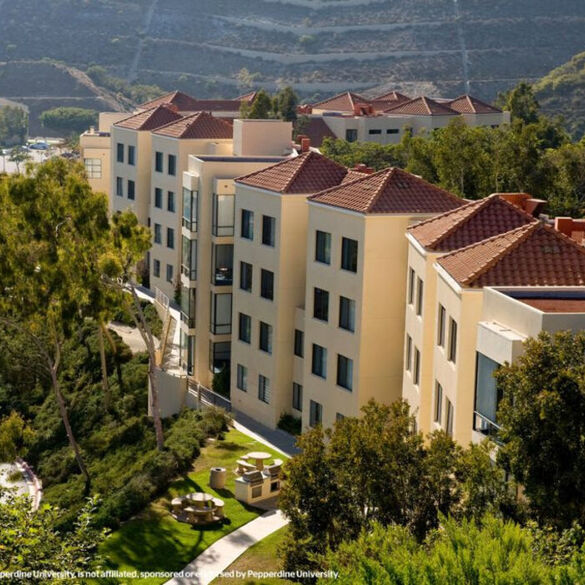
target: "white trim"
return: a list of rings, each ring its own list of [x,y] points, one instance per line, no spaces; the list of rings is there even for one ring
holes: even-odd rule
[[[438,274],[446,283],[449,286],[459,295],[463,292],[463,288],[445,269],[436,262],[433,265]],[[478,289],[479,293],[483,289]]]
[[[410,234],[411,233],[406,232],[405,236],[409,242],[415,249],[421,255],[425,258],[427,257],[427,251],[425,247],[421,245],[415,237]]]

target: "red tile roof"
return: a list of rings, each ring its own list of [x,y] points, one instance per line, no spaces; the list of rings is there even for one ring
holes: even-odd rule
[[[318,148],[322,145],[323,140],[328,137],[336,139],[336,137],[324,120],[320,117],[312,117],[305,123],[299,124],[297,119],[298,131],[309,138],[311,146]]]
[[[459,114],[444,103],[440,103],[428,97],[422,96],[396,106],[393,106],[386,110],[384,112],[390,115],[405,115],[428,115],[432,116],[437,115],[455,115]]]
[[[438,263],[460,284],[465,287],[477,288],[488,286],[585,286],[585,248],[549,226],[536,221],[506,233],[485,240],[439,258]]]
[[[158,98],[151,100],[140,105],[140,109],[149,109],[156,106],[164,104],[171,104],[175,106],[178,111],[196,111],[199,109],[195,107],[196,99],[180,91],[173,91],[175,92],[170,92]]]
[[[234,99],[241,102],[245,101],[249,103],[253,102],[257,94],[257,92],[255,91],[251,91],[247,93],[239,96]]]
[[[446,103],[450,108],[460,113],[479,114],[502,113],[501,110],[482,101],[470,95],[463,95]]]
[[[159,105],[146,110],[119,121],[113,126],[141,131],[151,131],[161,127],[182,118],[181,115],[166,105]]]
[[[291,194],[295,193],[304,194],[315,193],[324,189],[340,184],[348,172],[347,168],[316,152],[309,151],[294,158],[290,158],[264,169],[236,179],[238,183],[276,192]]]
[[[233,137],[233,130],[232,126],[224,121],[211,115],[207,112],[200,112],[182,118],[160,128],[155,131],[156,134],[166,136],[183,139],[229,139]]]
[[[537,221],[533,216],[497,195],[493,195],[484,199],[471,202],[459,208],[422,222],[409,228],[408,232],[424,247],[434,251],[450,251],[462,248],[496,235],[501,234],[530,223]]]
[[[367,174],[357,180],[316,194],[308,199],[319,203],[347,209],[363,213],[394,213],[399,214],[440,213],[462,206],[464,201],[452,194],[431,184],[416,176],[396,168],[388,168],[373,174]]]
[[[372,101],[402,102],[411,101],[411,98],[399,92],[395,91],[392,91],[372,98]]]
[[[351,92],[345,92],[322,101],[312,104],[312,109],[317,109],[337,111],[344,111],[353,112],[356,104],[368,104],[370,100],[358,94]]]

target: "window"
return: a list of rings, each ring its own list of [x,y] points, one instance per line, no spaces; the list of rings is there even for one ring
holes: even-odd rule
[[[272,353],[272,326],[269,325],[263,322],[259,322],[259,349],[266,352],[270,354]]]
[[[400,132],[400,130],[398,129],[386,129],[386,134],[399,134]]]
[[[160,277],[160,261],[156,259],[154,259],[153,262],[153,273],[156,278]]]
[[[261,288],[260,295],[261,297],[269,300],[273,300],[274,296],[274,273],[265,269],[261,269]]]
[[[346,357],[342,355],[338,355],[337,364],[337,385],[351,391],[353,387],[353,360]]]
[[[292,404],[292,408],[298,411],[302,411],[302,404],[303,386],[293,381]]]
[[[345,270],[353,272],[357,272],[357,265],[358,243],[356,240],[351,239],[343,237],[342,240],[342,247],[341,268]]]
[[[339,422],[345,419],[345,416],[342,414],[338,412],[336,414],[336,422]]]
[[[123,180],[121,177],[117,177],[116,180],[116,195],[122,197],[123,195]]]
[[[324,321],[328,321],[329,296],[329,292],[318,288],[314,288],[314,312],[313,317],[320,320]]]
[[[128,199],[133,200],[135,199],[135,182],[132,180],[128,180],[127,185],[127,193]]]
[[[346,330],[353,332],[355,331],[355,301],[345,297],[340,296],[339,313],[339,327]]]
[[[88,179],[97,179],[102,177],[102,163],[101,159],[97,158],[84,158],[84,164],[85,168]]]
[[[435,387],[435,393],[434,416],[434,422],[441,424],[442,422],[442,411],[443,393],[443,389],[440,383],[436,382]]]
[[[357,141],[357,129],[346,129],[345,138],[347,142],[353,142]]]
[[[457,341],[457,323],[450,317],[449,336],[449,340],[448,357],[449,361],[456,363]]]
[[[117,159],[116,157],[117,162],[122,163],[124,162],[124,144],[120,143],[117,143]]]
[[[154,206],[157,208],[162,209],[162,189],[158,188],[155,188]]]
[[[420,382],[420,363],[421,359],[420,352],[415,346],[414,350],[414,354],[413,375],[413,383],[418,386]]]
[[[322,405],[319,403],[312,400],[310,402],[310,412],[309,423],[311,427],[315,426],[322,423]]]
[[[174,155],[169,154],[168,157],[168,175],[175,176],[176,174],[176,156]]]
[[[275,218],[268,216],[262,215],[262,244],[273,247],[275,246]]]
[[[405,369],[410,372],[411,371],[412,349],[412,338],[408,335],[407,334],[406,345],[406,346]]]
[[[172,228],[167,227],[167,247],[170,249],[174,249],[175,245],[174,244],[174,229]]]
[[[494,375],[500,364],[499,364],[478,351],[476,363],[475,402],[474,430],[475,430],[487,435],[495,435],[499,429],[497,417],[497,412],[499,404],[502,398],[502,391],[498,389]]]
[[[270,383],[268,378],[260,374],[258,378],[258,399],[263,402],[270,403]]]
[[[248,368],[240,364],[237,364],[237,368],[236,385],[237,388],[242,391],[247,392],[248,388],[247,379],[248,372]]]
[[[304,356],[304,332],[299,330],[295,329],[294,336],[294,355],[303,358]]]
[[[128,164],[132,166],[136,165],[135,164],[135,146],[129,144],[128,149]]]
[[[424,285],[423,281],[419,278],[417,278],[417,289],[416,310],[416,314],[419,316],[423,315],[422,314],[423,300],[423,289]]]
[[[176,211],[175,206],[175,193],[171,191],[167,191],[167,211],[175,213],[174,212]]]
[[[445,343],[446,314],[446,311],[444,306],[439,303],[438,310],[437,338],[437,343],[440,347],[444,347]]]
[[[243,342],[250,344],[251,342],[251,317],[248,315],[239,312],[239,322],[238,339]]]
[[[445,429],[448,436],[453,436],[454,414],[454,409],[452,404],[450,400],[446,398],[445,400],[446,410],[446,420]]]
[[[225,294],[211,293],[211,314],[210,329],[213,334],[227,334],[231,333],[231,318],[232,296],[230,293]]]
[[[229,368],[231,356],[231,343],[229,342],[210,342],[209,362],[210,366],[210,371],[214,373],[219,373],[225,368]]]
[[[180,301],[181,307],[181,320],[190,328],[194,328],[196,319],[196,288],[181,287],[181,292]]]
[[[213,197],[212,220],[212,234],[215,236],[233,236],[234,232],[234,195],[224,195],[214,194]]]
[[[370,134],[368,135],[381,135],[382,131],[381,129],[369,129],[368,133]]]
[[[252,292],[253,272],[253,266],[246,262],[240,262],[240,289],[248,292]]]
[[[182,238],[182,273],[190,279],[188,280],[197,280],[197,240],[195,239],[191,240],[184,236]]]
[[[414,269],[410,268],[409,267],[408,284],[408,294],[407,292],[408,300],[408,304],[412,305],[414,301],[415,274],[415,273]]]
[[[254,228],[254,214],[251,210],[241,209],[241,230],[240,234],[242,238],[246,239],[253,240]]]
[[[195,335],[189,335],[182,331],[181,357],[182,367],[186,370],[188,375],[193,375],[194,354],[195,350]]]
[[[164,153],[156,151],[158,152],[155,152],[155,171],[158,172],[163,172],[163,154]]]
[[[158,244],[162,244],[162,227],[160,224],[156,223],[154,225],[154,242]]]
[[[197,210],[198,192],[183,188],[183,210],[182,225],[192,231],[197,231]]]
[[[322,378],[326,379],[327,375],[327,349],[320,346],[316,344],[312,344],[312,373]]]
[[[167,264],[166,267],[166,281],[170,283],[173,283],[173,265]]]
[[[212,244],[212,264],[213,268],[212,283],[218,286],[231,286],[233,277],[233,244]]]
[[[315,260],[322,263],[326,264],[330,264],[331,240],[331,234],[317,230],[316,235]]]

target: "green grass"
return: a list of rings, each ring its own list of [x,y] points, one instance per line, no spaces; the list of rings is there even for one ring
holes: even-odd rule
[[[271,453],[275,457],[284,459],[284,456],[234,429],[230,429],[223,441],[209,442],[195,462],[192,472],[172,483],[166,495],[150,505],[137,517],[127,522],[107,539],[100,549],[110,568],[126,571],[175,571],[180,570],[214,542],[257,517],[263,511],[238,502],[234,497],[236,460],[249,451],[259,450]],[[225,503],[226,524],[209,527],[195,527],[175,521],[169,511],[172,498],[195,491],[204,491],[222,499]],[[208,486],[210,468],[216,466],[227,467],[228,473],[225,489],[215,491]],[[146,578],[130,581],[121,580],[109,582],[156,585],[167,580],[163,578]]]

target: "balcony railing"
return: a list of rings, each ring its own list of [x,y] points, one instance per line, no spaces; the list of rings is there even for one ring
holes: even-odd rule
[[[231,286],[233,277],[233,269],[226,267],[217,267],[214,272],[214,277],[213,284],[220,286]]]
[[[499,445],[501,441],[498,437],[499,432],[501,429],[501,427],[493,421],[476,411],[474,411],[474,423],[473,427],[475,431],[480,433],[490,438]]]

